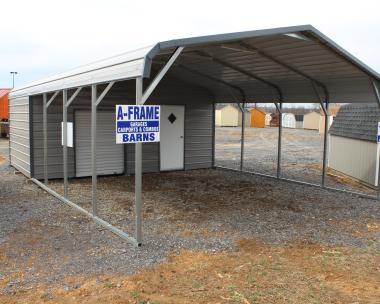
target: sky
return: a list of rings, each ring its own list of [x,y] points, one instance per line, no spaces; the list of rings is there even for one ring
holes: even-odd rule
[[[101,0],[69,0],[57,1],[35,0],[31,1],[9,0],[0,0],[0,11],[5,12],[1,14],[0,25],[0,87],[12,87],[11,71],[17,71],[15,86],[62,72],[81,65],[161,41],[195,36],[307,24],[311,24],[369,66],[380,73],[380,0],[345,1],[335,0],[304,1],[293,0],[281,1],[263,0],[257,1],[229,0],[209,1],[205,0],[177,1],[162,0],[158,1]]]

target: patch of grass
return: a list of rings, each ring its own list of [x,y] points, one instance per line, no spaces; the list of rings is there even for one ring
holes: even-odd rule
[[[247,297],[248,301],[252,304],[257,303],[261,296],[261,293],[258,291],[254,291],[250,293]]]
[[[136,299],[139,298],[140,298],[141,295],[140,292],[136,291],[132,291],[131,294],[132,298]]]
[[[202,286],[202,284],[200,282],[196,281],[194,281],[192,285],[192,288],[196,289],[200,289]]]

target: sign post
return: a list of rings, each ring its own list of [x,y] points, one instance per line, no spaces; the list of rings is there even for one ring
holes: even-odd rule
[[[119,144],[152,142],[160,142],[160,106],[152,105],[116,105],[116,143]]]

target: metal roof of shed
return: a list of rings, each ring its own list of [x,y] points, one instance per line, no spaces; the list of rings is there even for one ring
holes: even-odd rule
[[[237,100],[251,102],[271,102],[275,101],[313,103],[321,101],[315,93],[316,87],[320,98],[325,99],[328,95],[331,102],[376,102],[371,81],[380,82],[380,75],[310,25],[298,26],[180,39],[168,41],[106,59],[17,88],[12,91],[11,96],[32,95],[95,84],[141,77],[149,78],[164,65],[170,56],[177,47],[184,46],[185,49],[168,72],[172,79],[179,79],[192,84],[203,87],[210,91],[218,102],[233,102]]]

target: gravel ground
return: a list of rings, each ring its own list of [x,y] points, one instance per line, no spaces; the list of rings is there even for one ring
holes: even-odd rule
[[[296,129],[288,129],[284,128],[282,139],[281,168],[283,177],[316,184],[321,184],[323,150],[323,135],[314,130]],[[278,128],[246,128],[245,133],[245,137],[244,170],[267,174],[275,176],[277,171],[277,156]],[[240,149],[241,127],[220,127],[216,129],[216,151],[215,156],[216,164],[222,166],[236,169],[240,168]],[[344,175],[329,171],[326,180],[326,185],[330,187],[365,193],[372,195],[376,195],[376,191]]]
[[[198,170],[182,172],[170,172],[159,174],[145,174],[143,178],[143,220],[144,245],[140,248],[135,248],[46,193],[4,162],[0,166],[0,279],[11,280],[0,292],[9,293],[43,282],[58,283],[68,276],[84,276],[105,274],[131,274],[142,268],[163,261],[168,255],[182,249],[235,250],[235,241],[242,239],[255,239],[268,244],[286,244],[296,242],[351,246],[365,248],[370,244],[379,246],[380,236],[378,227],[380,220],[379,202],[345,194],[222,170]],[[99,210],[101,217],[126,231],[133,232],[133,177],[99,177]],[[90,178],[70,179],[69,195],[71,200],[90,210]],[[62,192],[62,180],[51,181],[51,186],[58,191]],[[0,140],[0,154],[7,155],[7,141]],[[21,276],[23,280],[12,280]],[[69,284],[67,288],[78,288]]]

